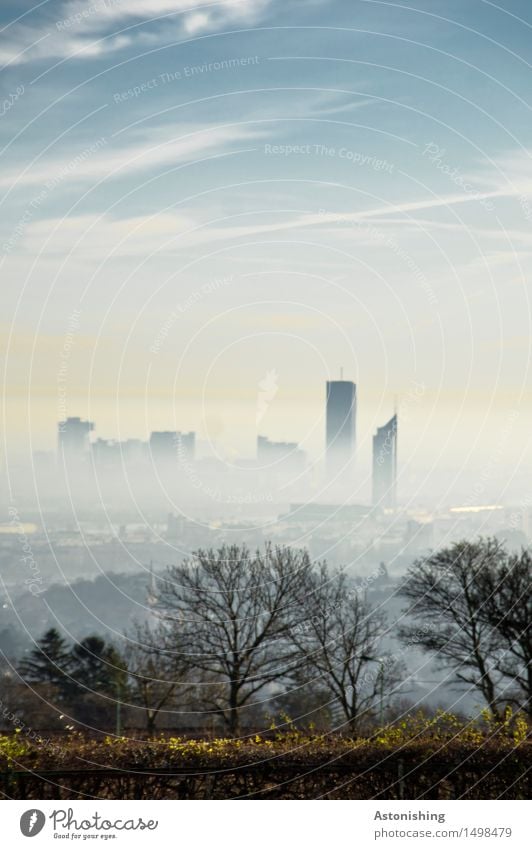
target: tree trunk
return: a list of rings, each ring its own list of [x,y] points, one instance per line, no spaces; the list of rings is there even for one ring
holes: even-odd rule
[[[146,710],[146,727],[148,734],[152,735],[155,731],[156,713],[150,710]]]
[[[229,709],[228,726],[230,734],[235,737],[238,736],[240,730],[239,723],[238,696],[239,687],[237,680],[230,681],[229,689],[230,687],[229,696]]]
[[[478,663],[481,674],[481,688],[493,716],[497,720],[501,720],[501,713],[497,703],[495,687],[491,677],[485,668],[483,660],[479,660]]]
[[[358,716],[354,715],[356,716],[351,716],[348,721],[348,728],[349,732],[352,736],[356,736],[357,731],[358,727]]]
[[[524,710],[532,721],[532,661],[530,658],[527,663],[528,671],[527,669],[528,679],[528,692],[525,692],[526,702],[525,700]]]

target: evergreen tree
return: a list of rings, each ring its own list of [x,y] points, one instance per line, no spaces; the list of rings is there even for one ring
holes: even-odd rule
[[[66,641],[55,628],[50,628],[36,644],[35,648],[19,663],[19,671],[22,677],[29,683],[44,683],[52,685],[58,688],[62,697],[67,695],[70,682],[69,675],[72,665],[72,656]]]
[[[92,635],[83,639],[79,644],[75,645],[72,651],[72,675],[77,684],[80,691],[90,690],[95,693],[113,696],[124,695],[127,681],[127,673],[124,668],[124,662],[114,647],[97,635]]]

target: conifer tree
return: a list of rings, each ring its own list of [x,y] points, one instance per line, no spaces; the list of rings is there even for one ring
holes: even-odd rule
[[[65,697],[69,691],[70,683],[69,675],[72,668],[72,656],[66,641],[55,628],[50,628],[37,642],[34,649],[19,663],[19,671],[22,677],[29,683],[43,683],[52,685],[58,688],[61,696]]]

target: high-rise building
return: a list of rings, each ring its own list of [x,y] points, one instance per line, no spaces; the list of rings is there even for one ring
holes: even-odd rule
[[[354,459],[356,435],[356,386],[352,381],[339,380],[335,381],[328,381],[326,385],[326,455],[327,471],[330,476],[339,476],[343,477],[352,470],[352,463]]]
[[[60,461],[64,458],[65,462],[80,462],[84,460],[88,454],[89,444],[89,433],[94,430],[94,423],[82,420],[78,417],[71,417],[58,423],[58,449]]]
[[[147,443],[137,439],[128,439],[124,441],[107,440],[101,438],[94,441],[91,446],[93,459],[98,469],[115,469],[123,466],[127,468],[139,466],[145,463],[147,456]]]
[[[99,469],[109,468],[113,468],[119,465],[120,461],[120,444],[113,440],[109,440],[98,438],[92,444],[91,448],[94,461],[96,465]]]
[[[263,468],[269,468],[273,471],[278,470],[286,470],[295,474],[303,471],[306,464],[306,454],[296,443],[272,441],[266,437],[258,435],[257,440],[257,460]]]
[[[127,439],[119,444],[122,460],[126,464],[138,464],[143,462],[146,460],[147,448],[147,443],[137,439]]]
[[[195,460],[195,447],[196,433],[191,431],[192,432],[177,432],[177,447],[178,457],[182,463],[184,461],[191,463]]]
[[[373,438],[373,504],[388,509],[395,509],[396,505],[397,452],[397,414],[394,414],[386,424],[379,428]]]
[[[163,431],[165,432],[152,432],[149,441],[149,450],[152,460],[157,463],[160,462],[183,460],[191,461],[194,460],[195,446],[195,432],[184,433]]]

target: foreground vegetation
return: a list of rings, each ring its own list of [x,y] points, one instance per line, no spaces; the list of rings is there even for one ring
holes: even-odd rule
[[[532,717],[532,557],[528,551],[511,555],[498,540],[481,539],[473,543],[464,540],[414,562],[401,584],[389,591],[408,601],[398,623],[388,622],[381,603],[375,608],[367,600],[367,589],[387,571],[380,568],[362,581],[349,578],[344,570],[330,570],[326,563],[313,563],[306,551],[267,544],[263,551],[251,552],[244,546],[223,546],[218,550],[198,551],[179,566],[170,566],[151,589],[149,615],[126,635],[115,635],[112,642],[97,633],[73,642],[51,627],[25,656],[13,659],[0,678],[1,724],[18,718],[35,728],[61,729],[63,716],[73,726],[120,732],[122,723],[131,727],[143,725],[150,736],[161,725],[200,726],[208,721],[233,738],[246,726],[263,726],[266,714],[287,710],[292,716],[311,718],[325,731],[343,725],[354,737],[397,713],[397,705],[415,683],[415,672],[406,666],[413,649],[425,653],[452,685],[481,699],[495,718],[502,720],[507,705]]]
[[[56,629],[49,629],[33,649],[0,677],[0,720],[8,731],[0,740],[0,791],[10,798],[325,798],[528,798],[532,722],[532,648],[530,626],[532,611],[532,559],[527,551],[511,556],[496,540],[457,543],[414,563],[397,592],[409,602],[397,628],[366,600],[368,581],[353,583],[342,570],[331,572],[325,563],[313,564],[307,552],[269,546],[255,554],[235,546],[197,553],[180,567],[169,567],[153,593],[150,617],[115,645],[96,634],[70,643]],[[406,713],[402,689],[414,680],[402,657],[414,648],[428,654],[452,684],[482,699],[485,711],[470,722],[449,714]],[[246,733],[245,729],[269,727],[269,716],[286,712],[299,719],[297,726],[286,717],[265,732]],[[164,721],[178,724],[179,732],[155,733]],[[126,737],[121,730],[143,724],[144,732]]]
[[[0,779],[4,798],[245,798],[374,798],[445,799],[528,798],[530,794],[530,756],[532,752],[530,729],[524,715],[513,716],[509,711],[501,722],[485,716],[479,721],[467,723],[444,711],[431,718],[420,712],[365,737],[347,737],[304,732],[286,723],[282,729],[273,726],[268,732],[238,739],[224,738],[189,739],[160,735],[146,741],[113,736],[96,739],[77,733],[51,739],[30,739],[22,732],[0,737]]]

